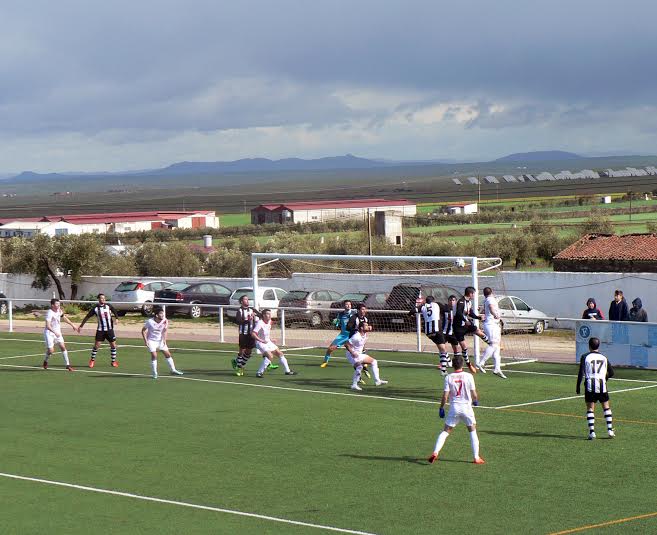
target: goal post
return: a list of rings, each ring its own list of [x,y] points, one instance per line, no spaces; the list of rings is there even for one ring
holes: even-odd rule
[[[384,350],[436,352],[435,346],[422,333],[420,317],[408,314],[413,306],[431,294],[440,304],[446,304],[449,295],[462,296],[465,287],[471,286],[475,289],[474,304],[476,311],[481,303],[480,287],[491,286],[496,292],[505,293],[503,278],[498,275],[502,262],[498,257],[450,256],[393,256],[279,253],[252,253],[252,282],[255,308],[263,306],[262,298],[267,288],[282,288],[290,293],[278,303],[264,302],[266,307],[276,310],[281,329],[281,341],[289,347],[326,347],[337,334],[330,322],[342,308],[342,299],[347,298],[354,302],[364,301],[375,329],[368,342],[368,347]],[[505,352],[511,360],[531,358],[529,344],[525,335],[504,340]],[[477,355],[479,350],[479,339],[475,337],[469,344]]]

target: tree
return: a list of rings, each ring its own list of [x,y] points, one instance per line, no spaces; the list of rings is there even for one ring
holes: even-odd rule
[[[170,242],[164,243],[146,242],[138,251],[136,255],[136,262],[139,273],[143,276],[171,277],[178,276],[196,276],[202,273],[202,264],[198,257],[193,253],[188,245],[182,242]]]
[[[612,222],[608,217],[594,213],[581,225],[581,234],[614,234],[614,230]]]
[[[53,241],[53,254],[62,272],[70,277],[71,291],[71,300],[77,299],[78,288],[84,274],[100,273],[109,255],[105,250],[103,243],[97,235],[91,234],[81,234],[56,237]]]

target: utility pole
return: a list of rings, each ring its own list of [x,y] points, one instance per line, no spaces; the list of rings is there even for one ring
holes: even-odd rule
[[[478,192],[478,210],[480,210],[481,202],[481,188],[480,175],[478,174],[477,173]]]
[[[367,222],[368,244],[368,253],[371,257],[372,255],[372,237],[371,224],[370,209],[368,206],[367,211]],[[373,274],[373,263],[370,259],[370,273]]]
[[[629,194],[628,192],[629,198],[629,221],[633,220],[632,219],[632,199],[633,195],[632,194],[632,190],[629,190]]]

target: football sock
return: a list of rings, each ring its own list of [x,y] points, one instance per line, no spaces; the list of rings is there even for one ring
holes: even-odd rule
[[[237,365],[239,368],[243,368],[246,364],[248,360],[250,357],[250,355],[238,354],[236,361],[237,361]]]
[[[63,350],[65,351],[62,351],[62,356],[64,360],[66,366],[70,366],[70,364],[67,350]]]
[[[166,357],[165,359],[171,371],[175,371],[176,369],[174,361],[172,357]]]
[[[51,354],[47,351],[46,350],[44,361],[47,362],[48,362],[50,355]]]
[[[331,356],[332,355],[328,352],[327,351],[324,357],[324,362],[329,362]]]
[[[440,367],[441,371],[446,371],[447,361],[448,361],[448,357],[447,353],[441,353],[440,356]]]
[[[117,357],[117,349],[115,348],[110,348],[111,360],[112,362],[116,361]]]
[[[285,372],[289,374],[290,370],[287,359],[286,358],[283,354],[279,358],[280,362],[283,367]]]
[[[587,410],[587,414],[586,415],[589,431],[589,433],[593,433],[594,431],[594,422],[595,420],[594,415],[594,411],[590,410]]]
[[[157,359],[155,358],[156,359],[151,359],[151,366],[152,372],[153,374],[157,374]]]
[[[361,364],[354,369],[354,372],[352,380],[352,386],[357,386],[361,378],[362,369],[363,369]]]
[[[378,363],[376,359],[375,358],[371,364],[372,374],[375,381],[376,382],[380,381],[380,377],[379,372]]]
[[[91,360],[95,360],[96,359],[97,351],[98,351],[94,346],[91,351]]]
[[[444,445],[446,440],[450,434],[445,431],[442,431],[439,435],[437,439],[434,451],[435,454],[438,454]]]
[[[485,334],[484,333],[482,337],[481,335],[481,338],[485,343],[490,344],[490,340],[488,336]]]
[[[469,366],[470,362],[468,355],[468,350],[467,348],[462,350],[462,354],[464,361],[465,364]]]
[[[271,362],[267,357],[264,357],[261,365],[257,373],[260,374],[264,374],[265,371],[267,367]]]
[[[488,359],[489,359],[492,355],[494,359],[494,346],[490,345],[487,346],[479,362],[479,365],[483,367]]]
[[[476,460],[479,456],[479,441],[478,436],[476,430],[474,430],[470,432],[470,437],[471,445],[473,453],[473,456]]]
[[[604,415],[607,425],[607,429],[611,431],[613,427],[612,422],[612,412],[610,408],[604,410]]]

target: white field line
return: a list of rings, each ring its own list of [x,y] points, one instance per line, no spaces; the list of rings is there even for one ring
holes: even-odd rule
[[[357,535],[375,535],[375,534],[363,531],[340,528],[336,527],[310,523],[265,515],[209,506],[136,494],[94,487],[49,480],[0,472],[1,477],[17,480],[21,480],[91,492],[164,504],[234,515],[281,523],[306,527],[329,531],[345,533]]]
[[[44,357],[45,355],[45,350],[44,352],[32,354],[12,356],[2,357],[0,357],[0,360],[5,360],[23,358],[41,356],[39,357]],[[68,350],[68,353],[72,353],[79,352],[88,351],[88,349],[79,349],[77,350]],[[54,356],[57,351],[52,355]]]
[[[176,352],[223,353],[234,354],[235,350],[215,349],[189,348],[182,348],[170,347],[171,351]],[[569,377],[576,378],[577,374],[566,374],[547,372],[541,372],[522,370],[517,370],[507,369],[508,373],[513,373],[533,375],[540,375],[560,377]],[[435,368],[438,363],[421,363],[404,361],[377,359],[380,363],[399,364],[414,367],[430,367]],[[640,383],[657,384],[657,380],[645,380],[613,377],[613,381],[618,382],[633,382]],[[43,342],[38,339],[26,339],[0,338],[0,340],[27,342]],[[116,344],[120,348],[144,348],[144,344]],[[323,355],[305,354],[295,354],[295,356],[312,358],[315,359],[323,358]],[[83,342],[67,341],[66,344],[83,344],[91,347],[94,342]],[[332,356],[331,360],[342,360],[347,361],[346,357],[336,356]],[[522,364],[535,361],[523,361],[516,364]],[[297,348],[300,350],[309,348]],[[287,352],[292,349],[286,349]]]
[[[544,400],[522,403],[495,407],[495,409],[505,409],[539,404],[543,404],[552,402],[582,398],[584,395],[574,395],[576,396],[571,396],[559,398],[555,398]],[[617,393],[634,391],[652,388],[657,388],[657,383],[652,385],[624,389],[612,391],[609,391],[609,394],[617,394]]]

